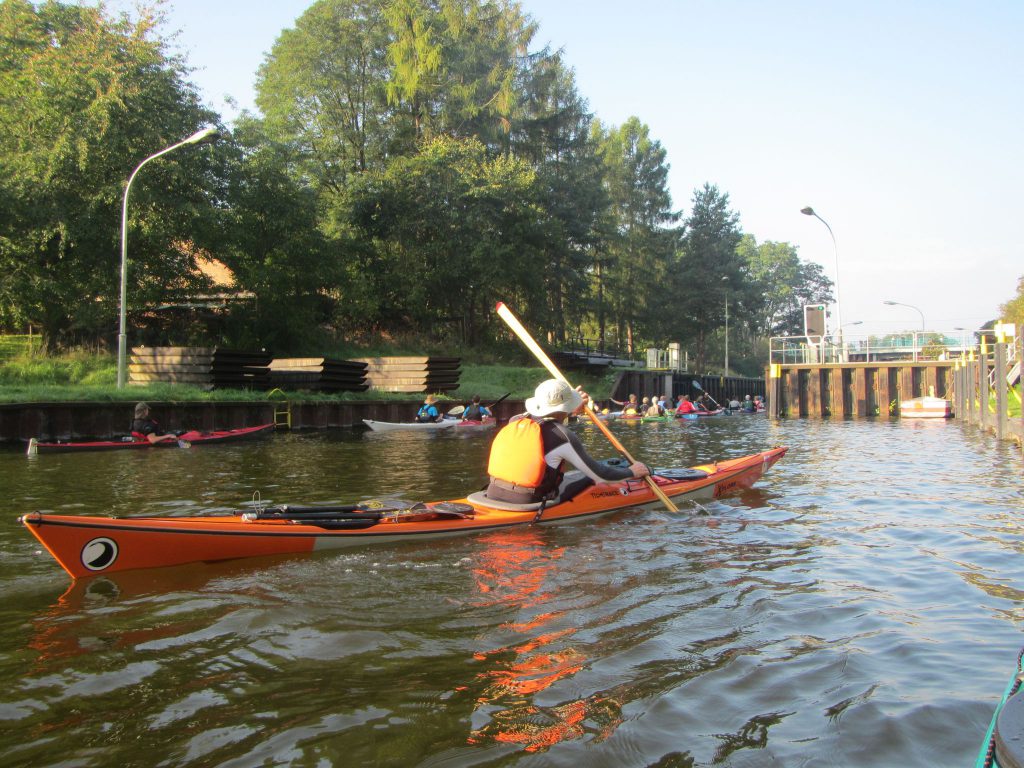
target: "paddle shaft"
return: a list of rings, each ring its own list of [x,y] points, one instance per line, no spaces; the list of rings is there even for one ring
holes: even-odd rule
[[[500,302],[495,306],[498,314],[555,379],[572,386],[529,333],[504,303]],[[632,465],[637,462],[589,406],[586,402],[583,407],[587,415],[600,430],[613,447]],[[676,512],[678,509],[671,500],[661,489],[649,474],[643,478],[655,494],[670,511]]]
[[[489,409],[494,407],[502,402],[510,396],[511,392],[504,395],[500,398],[487,406]]]
[[[696,380],[692,380],[691,383],[693,387],[704,394],[714,403],[717,408],[721,408],[722,406],[702,388],[700,384]]]

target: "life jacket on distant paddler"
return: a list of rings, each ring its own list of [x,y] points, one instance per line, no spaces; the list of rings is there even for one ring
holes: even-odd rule
[[[417,412],[416,421],[422,423],[436,422],[441,413],[437,408],[433,399],[428,399],[420,408]]]
[[[471,403],[464,411],[462,416],[463,420],[474,421],[483,421],[483,416],[480,403]]]
[[[492,487],[500,488],[503,496],[514,495],[516,501],[527,503],[544,499],[556,492],[562,477],[561,467],[552,467],[546,463],[543,434],[544,424],[526,416],[511,422],[499,431],[492,444],[488,467]]]

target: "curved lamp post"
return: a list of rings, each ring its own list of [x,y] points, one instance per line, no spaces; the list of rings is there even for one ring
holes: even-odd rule
[[[814,211],[812,207],[808,206],[801,209],[802,214],[815,217],[825,225],[828,230],[833,241],[835,259],[836,279],[835,283],[836,297],[835,305],[836,303],[837,322],[840,348],[842,348],[842,321],[840,295],[839,260],[838,248],[835,236],[827,222]]]
[[[143,166],[149,162],[182,146],[197,144],[204,141],[212,141],[217,139],[219,135],[215,128],[206,128],[195,133],[181,141],[145,158],[134,170],[128,179],[125,189],[122,208],[119,319],[117,388],[124,388],[126,381],[126,306],[127,274],[127,235],[128,203],[131,184]]]
[[[954,330],[961,332],[961,359],[967,359],[967,353],[968,341],[967,343],[968,334],[973,333],[972,329],[961,327],[954,327]],[[971,344],[973,350],[973,343],[972,345]]]
[[[925,319],[922,311],[916,306],[889,300],[884,300],[882,304],[893,306],[904,306],[913,309],[918,312],[921,318],[921,330],[925,331]]]
[[[724,375],[729,376],[729,324],[728,301],[728,286],[729,276],[722,276],[721,281],[726,283],[725,304],[725,344],[724,367]]]

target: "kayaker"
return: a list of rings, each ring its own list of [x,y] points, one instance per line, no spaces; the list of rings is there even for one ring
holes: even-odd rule
[[[178,440],[177,436],[173,434],[159,434],[160,427],[156,421],[150,417],[150,408],[146,402],[140,402],[135,405],[131,433],[134,438],[148,440],[151,444],[168,440]]]
[[[627,401],[625,402],[618,401],[613,398],[610,398],[611,402],[622,407],[621,416],[634,416],[639,415],[639,411],[640,405],[635,394],[630,394]]]
[[[742,410],[746,412],[754,412],[756,409],[756,405],[752,400],[749,394],[745,396],[744,401],[742,405]]]
[[[680,399],[675,412],[679,415],[693,413],[697,410],[691,401],[689,396],[684,394],[680,396]]]
[[[416,417],[416,422],[423,423],[438,422],[442,420],[442,415],[436,406],[436,397],[428,393],[423,404],[418,411]]]
[[[662,415],[662,411],[656,398],[650,404],[650,405],[644,413],[644,416],[651,417],[657,417]]]
[[[462,415],[462,420],[473,421],[482,421],[486,418],[493,418],[493,414],[488,407],[480,403],[481,399],[479,395],[474,395],[469,406],[464,411]]]
[[[526,413],[515,417],[498,433],[492,444],[488,467],[490,479],[485,495],[497,501],[526,504],[556,500],[567,501],[592,484],[647,476],[651,471],[640,461],[628,467],[614,467],[596,462],[587,452],[577,436],[564,425],[569,416],[581,411],[587,395],[563,382],[551,378],[538,386],[533,397],[526,399]],[[561,487],[566,462],[584,473],[584,477]]]

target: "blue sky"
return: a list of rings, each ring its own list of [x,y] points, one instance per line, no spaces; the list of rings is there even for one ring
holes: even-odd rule
[[[674,206],[687,215],[694,190],[709,181],[728,194],[744,230],[758,239],[793,243],[803,259],[819,262],[832,280],[839,278],[842,323],[863,322],[844,331],[848,337],[921,328],[921,314],[929,331],[975,328],[997,316],[999,305],[1014,296],[1024,263],[1016,226],[1021,194],[1024,57],[1024,2],[1009,0],[974,3],[942,0],[856,3],[677,0],[526,0],[521,6],[540,24],[534,45],[562,49],[596,118],[613,126],[636,114],[667,151]],[[311,0],[170,0],[168,30],[180,30],[178,44],[196,70],[193,78],[210,105],[230,121],[238,111],[223,100],[228,93],[240,108],[253,109],[254,74],[283,28],[292,27]],[[799,212],[810,204],[835,232],[839,258],[824,224]],[[132,9],[132,1],[107,2],[112,10]],[[885,306],[884,299],[912,306]]]

